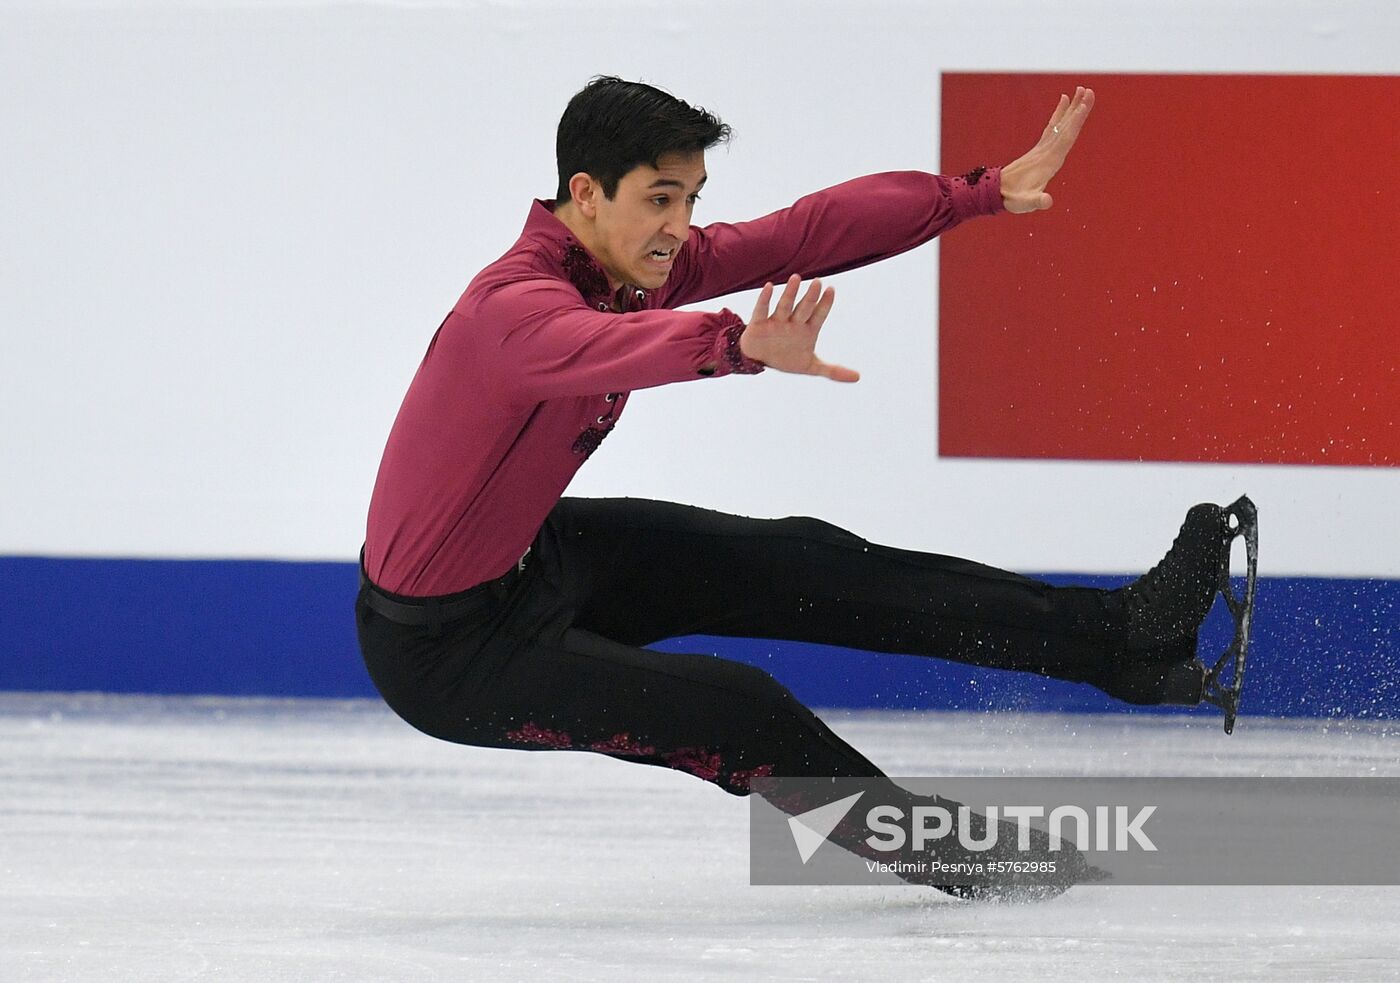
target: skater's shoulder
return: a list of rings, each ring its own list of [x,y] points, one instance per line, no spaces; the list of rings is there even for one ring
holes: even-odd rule
[[[457,306],[458,314],[469,314],[485,303],[495,308],[500,301],[527,293],[539,299],[545,294],[559,293],[561,299],[574,298],[582,304],[590,287],[597,287],[600,293],[606,292],[608,282],[597,264],[573,238],[566,227],[551,215],[547,207],[548,202],[535,201],[531,217],[518,239],[506,252],[483,268],[473,277]],[[595,273],[597,284],[590,283],[589,273]]]

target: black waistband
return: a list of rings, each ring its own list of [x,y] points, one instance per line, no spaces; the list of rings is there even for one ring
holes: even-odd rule
[[[360,558],[360,577],[361,593],[368,607],[386,619],[410,627],[439,627],[445,623],[478,613],[493,597],[512,587],[522,574],[529,551],[508,571],[500,577],[455,594],[430,597],[408,597],[385,591],[370,580],[365,569],[363,549]]]

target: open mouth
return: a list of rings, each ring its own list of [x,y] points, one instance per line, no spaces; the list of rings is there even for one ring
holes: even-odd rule
[[[675,252],[675,248],[666,250],[654,250],[649,253],[648,257],[651,261],[664,264],[669,262],[674,258]]]

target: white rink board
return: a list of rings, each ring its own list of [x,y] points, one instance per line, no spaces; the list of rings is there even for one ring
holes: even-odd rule
[[[585,754],[468,749],[423,738],[374,702],[207,700],[0,694],[0,872],[0,961],[7,979],[77,983],[118,980],[349,981],[967,980],[1100,981],[1374,981],[1400,979],[1400,888],[1076,888],[1049,904],[969,906],[919,888],[759,888],[747,886],[748,804],[689,776]],[[1394,725],[1287,723],[1247,717],[1229,739],[1214,720],[897,713],[830,714],[834,728],[894,774],[1400,776]]]
[[[752,218],[819,187],[875,170],[938,167],[939,73],[980,70],[1317,73],[1400,72],[1400,9],[1390,0],[1348,3],[1008,2],[652,3],[629,0],[590,4],[448,1],[437,3],[0,3],[0,130],[7,134],[0,194],[0,299],[7,365],[0,415],[25,422],[0,432],[6,475],[0,554],[353,560],[384,438],[428,338],[475,271],[513,243],[532,197],[553,195],[553,130],[566,99],[596,72],[644,78],[719,112],[739,133],[730,150],[714,153],[698,222]],[[1269,575],[1400,576],[1396,470],[941,461],[936,458],[936,250],[933,246],[835,280],[841,297],[824,334],[824,355],[865,373],[854,388],[775,375],[640,393],[608,447],[582,471],[575,494],[662,497],[752,515],[817,514],[878,542],[960,555],[1026,571],[1129,572],[1156,558],[1189,503],[1250,493],[1262,508]],[[987,147],[987,162],[1005,161],[1025,148]],[[731,306],[747,317],[752,297],[737,297]]]

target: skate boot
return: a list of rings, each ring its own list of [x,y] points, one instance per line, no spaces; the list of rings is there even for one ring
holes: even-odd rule
[[[1206,698],[1208,669],[1197,657],[1197,637],[1194,632],[1169,644],[1151,649],[1121,662],[1100,686],[1106,692],[1117,699],[1136,705],[1153,706],[1157,705],[1196,706]]]
[[[1158,564],[1122,591],[1126,617],[1126,646],[1129,652],[1142,652],[1176,642],[1188,635],[1193,637],[1212,606],[1221,581],[1222,570],[1228,568],[1231,533],[1226,511],[1216,504],[1202,503],[1191,508],[1172,547]]]
[[[1206,503],[1192,507],[1174,544],[1160,563],[1122,591],[1126,620],[1126,647],[1129,657],[1102,688],[1121,699],[1136,703],[1191,705],[1204,701],[1223,709],[1225,733],[1232,733],[1243,687],[1256,589],[1258,540],[1257,508],[1246,495],[1224,508]],[[1224,600],[1234,623],[1234,639],[1209,668],[1196,658],[1197,632],[1219,593]],[[1236,537],[1244,540],[1247,566],[1242,593],[1236,593],[1230,579],[1230,549]]]

